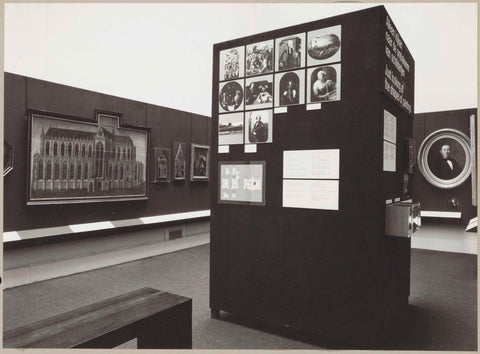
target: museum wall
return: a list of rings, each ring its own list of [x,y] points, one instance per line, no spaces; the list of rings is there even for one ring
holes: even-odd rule
[[[209,145],[210,137],[210,118],[208,117],[81,89],[35,79],[5,72],[5,101],[4,138],[14,149],[14,169],[4,177],[4,231],[13,231],[42,228],[102,221],[109,221],[209,209],[209,181],[190,181],[190,143]],[[149,128],[149,139],[146,187],[147,185],[148,200],[110,201],[91,203],[27,205],[28,145],[29,144],[27,110],[38,110],[93,121],[97,110],[122,114],[121,125],[139,126]],[[182,181],[171,181],[167,183],[154,183],[154,148],[168,148],[172,151],[174,141],[186,143],[186,178]]]

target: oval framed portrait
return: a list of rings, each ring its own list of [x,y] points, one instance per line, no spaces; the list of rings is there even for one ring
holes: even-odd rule
[[[418,154],[418,166],[419,170],[425,179],[433,186],[444,189],[450,189],[459,186],[465,182],[471,174],[472,168],[472,163],[470,147],[470,139],[463,133],[457,130],[448,128],[438,130],[432,133],[425,138],[420,146]]]

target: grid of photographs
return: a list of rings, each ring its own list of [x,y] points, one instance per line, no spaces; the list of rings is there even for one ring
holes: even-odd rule
[[[252,144],[272,142],[273,108],[307,104],[307,109],[321,109],[320,103],[330,101],[340,101],[341,94],[341,24],[245,45],[220,51],[219,56],[219,89],[218,93],[219,113],[218,141],[220,145]],[[262,133],[258,135],[254,131],[257,115],[260,121],[256,126],[267,126],[267,139]]]

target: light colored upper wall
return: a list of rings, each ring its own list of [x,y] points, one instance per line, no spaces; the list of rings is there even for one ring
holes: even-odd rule
[[[197,4],[57,4],[11,3],[5,5],[5,71],[113,95],[206,115],[211,115],[212,47],[214,43],[315,20],[378,5],[374,4],[247,4],[215,4],[211,3]],[[477,4],[445,4],[386,4],[386,8],[415,59],[416,67],[415,103],[416,113],[477,107]]]

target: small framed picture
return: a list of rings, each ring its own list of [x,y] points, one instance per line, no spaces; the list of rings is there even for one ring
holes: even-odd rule
[[[237,111],[243,110],[244,104],[244,93],[243,86],[244,80],[236,80],[223,83],[220,83],[219,88],[219,112],[221,113]]]
[[[341,59],[341,25],[320,29],[308,32],[307,37],[307,65],[310,66],[328,63],[339,62]]]
[[[5,140],[4,141],[4,164],[3,175],[4,177],[10,172],[13,170],[13,165],[14,151],[12,146]]]
[[[246,76],[256,75],[269,73],[273,71],[273,48],[274,40],[269,40],[267,41],[251,44],[246,46]]]
[[[311,68],[307,70],[307,103],[323,102],[330,101],[336,101],[340,100],[341,92],[340,88],[341,78],[341,64],[334,64],[336,65],[331,65]]]
[[[304,70],[299,70],[295,71],[276,74],[275,77],[275,107],[281,106],[285,106],[301,104],[305,104],[305,94],[304,90],[305,84],[305,74]]]
[[[226,162],[220,161],[218,170],[219,172],[219,178],[218,203],[227,204],[239,204],[265,206],[265,187],[266,161],[244,161]]]
[[[218,145],[230,145],[243,144],[244,134],[244,112],[236,112],[238,113],[225,114],[219,115],[218,140]]]
[[[174,162],[173,177],[174,180],[185,180],[186,170],[186,144],[182,142],[174,142],[173,145]]]
[[[252,109],[268,108],[273,107],[273,75],[267,75],[251,78],[246,79],[245,98],[245,110]]]
[[[305,33],[301,33],[294,35],[288,36],[276,39],[276,56],[275,67],[276,71],[291,70],[296,68],[305,67]]]
[[[219,80],[221,81],[242,78],[244,75],[244,47],[242,46],[221,51],[219,61],[220,65],[219,70]]]
[[[273,139],[273,117],[272,110],[256,110],[258,111],[245,112],[245,119],[246,121],[245,126],[245,144],[272,143]]]
[[[155,162],[155,178],[154,183],[170,182],[170,149],[162,148],[154,148]]]
[[[210,147],[205,145],[193,144],[192,142],[191,147],[191,164],[190,173],[191,181],[209,181],[209,151]]]

